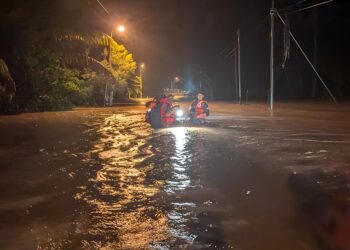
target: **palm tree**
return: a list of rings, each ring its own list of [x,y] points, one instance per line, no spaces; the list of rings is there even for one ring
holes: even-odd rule
[[[7,103],[11,103],[16,91],[16,86],[14,81],[12,78],[8,68],[7,65],[4,60],[0,58],[0,105],[2,106]]]

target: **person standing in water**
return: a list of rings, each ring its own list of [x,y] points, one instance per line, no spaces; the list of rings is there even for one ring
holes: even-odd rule
[[[197,95],[195,100],[191,103],[190,110],[190,121],[194,124],[201,124],[206,123],[206,119],[208,115],[209,117],[209,108],[207,102],[203,100],[204,96],[205,95],[199,92]]]

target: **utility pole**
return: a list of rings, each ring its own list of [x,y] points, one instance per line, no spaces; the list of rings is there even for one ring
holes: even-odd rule
[[[140,98],[144,97],[143,96],[142,94],[143,90],[143,86],[142,71],[142,67],[140,67]]]
[[[316,69],[318,65],[318,16],[317,9],[316,7],[313,11],[313,65],[314,65]],[[312,92],[312,97],[315,98],[317,97],[319,91],[318,90],[318,80],[316,76],[314,75],[313,79]]]
[[[237,51],[235,51],[234,54],[234,90],[235,94],[234,99],[238,99],[238,78],[237,73],[238,75],[237,64]]]
[[[140,65],[139,71],[140,69],[140,98],[143,98],[143,70],[145,66],[144,62],[143,64],[142,62]]]
[[[272,6],[270,10],[271,25],[270,44],[270,108],[271,112],[273,112],[274,96],[274,41],[275,17],[276,10],[274,5],[274,1],[272,1]]]
[[[237,45],[238,43],[237,52],[238,69],[238,90],[239,102],[241,105],[242,101],[241,84],[241,54],[240,37],[240,29],[238,29],[237,34]]]

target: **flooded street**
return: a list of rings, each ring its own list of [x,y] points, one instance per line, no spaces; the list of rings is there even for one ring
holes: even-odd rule
[[[319,106],[319,110],[300,109],[294,106],[281,105],[273,117],[261,105],[241,106],[227,103],[212,103],[208,125],[195,127],[188,124],[154,131],[144,121],[144,107],[140,106],[99,109],[78,109],[68,112],[39,113],[0,117],[0,249],[226,249],[259,250],[282,249],[286,250],[305,249],[350,249],[350,156],[350,109],[345,107],[335,110]]]

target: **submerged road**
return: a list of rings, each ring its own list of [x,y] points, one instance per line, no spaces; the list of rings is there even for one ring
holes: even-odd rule
[[[283,249],[350,249],[349,173],[350,121],[350,110],[346,107],[335,110],[321,105],[317,109],[285,105],[272,116],[261,105],[241,106],[225,103],[213,103],[208,125],[203,127],[186,125],[152,131],[144,121],[144,107],[119,107],[103,109],[78,109],[68,112],[39,113],[0,117],[0,249],[237,249],[258,250]]]

